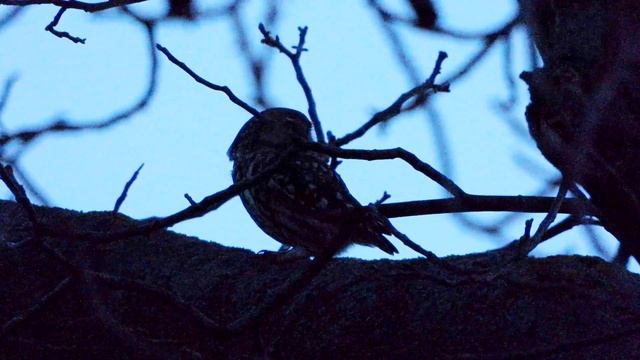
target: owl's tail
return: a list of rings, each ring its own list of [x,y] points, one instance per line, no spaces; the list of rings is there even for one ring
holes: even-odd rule
[[[367,246],[374,246],[391,255],[398,253],[397,249],[384,235],[392,235],[392,225],[387,218],[378,213],[373,206],[368,206],[363,208],[364,210],[364,218],[362,222],[363,230],[364,234],[358,234],[362,236],[357,236],[355,242]]]
[[[377,234],[375,241],[372,242],[366,245],[369,245],[377,247],[383,251],[391,255],[398,253],[398,251],[396,247],[383,235],[379,234]]]

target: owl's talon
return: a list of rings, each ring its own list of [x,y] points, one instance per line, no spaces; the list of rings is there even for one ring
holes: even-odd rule
[[[287,246],[283,245],[278,251],[262,250],[256,254],[262,257],[272,259],[277,262],[285,262],[299,260],[304,259],[308,259],[311,255],[309,252],[302,248]]]

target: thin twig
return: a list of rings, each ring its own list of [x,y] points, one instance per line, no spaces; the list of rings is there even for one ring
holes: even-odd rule
[[[120,195],[117,199],[113,210],[114,213],[118,212],[122,204],[126,198],[128,193],[128,191],[137,178],[140,172],[144,165],[144,163],[142,163],[136,170],[132,175],[131,177],[126,183]]]
[[[19,131],[11,134],[4,134],[0,135],[0,147],[14,141],[19,141],[23,143],[28,143],[45,134],[56,132],[69,132],[89,130],[98,130],[110,127],[124,120],[129,118],[146,107],[150,101],[155,91],[157,82],[157,59],[154,48],[154,29],[152,24],[142,24],[146,32],[149,45],[150,67],[148,84],[147,88],[139,100],[130,107],[105,119],[90,122],[84,121],[75,123],[67,119],[56,119],[41,127]]]
[[[601,222],[590,218],[580,217],[572,214],[555,225],[548,228],[548,230],[543,234],[542,240],[545,241],[571,229],[576,226],[583,225],[602,226]],[[563,202],[563,206],[566,205],[569,199],[565,199]],[[562,208],[557,213],[562,213]]]
[[[458,80],[468,73],[471,70],[481,61],[497,41],[507,36],[521,21],[520,17],[516,16],[501,28],[489,34],[484,38],[484,42],[482,47],[475,55],[471,56],[467,62],[445,80],[448,83],[452,83]]]
[[[291,153],[294,149],[288,149],[281,154],[279,159],[259,173],[252,177],[229,186],[225,189],[208,196],[199,202],[173,214],[162,218],[157,218],[121,231],[103,232],[96,232],[90,231],[86,232],[70,233],[67,229],[63,229],[50,226],[43,229],[46,235],[57,237],[63,236],[81,240],[93,241],[97,243],[108,243],[135,236],[149,234],[155,231],[169,227],[186,220],[200,217],[216,209],[241,192],[268,178],[280,167],[283,162]]]
[[[183,70],[197,82],[213,90],[220,91],[226,94],[229,99],[235,104],[241,107],[254,116],[259,116],[260,112],[236,96],[229,87],[215,84],[208,81],[197,74],[185,64],[179,60],[166,48],[159,44],[156,44],[156,48],[161,52],[173,63]]]
[[[519,246],[521,256],[525,256],[541,243],[545,240],[543,236],[555,219],[566,196],[570,186],[570,181],[564,178],[559,187],[557,196],[555,198],[546,216],[544,217],[533,236],[524,240]]]
[[[297,46],[294,46],[295,52],[290,51],[287,47],[282,44],[278,36],[272,37],[269,31],[268,32],[261,22],[259,29],[263,36],[262,43],[266,45],[277,49],[282,53],[286,55],[290,60],[294,69],[298,83],[301,85],[308,104],[308,112],[313,125],[317,141],[321,143],[326,143],[325,137],[317,111],[317,106],[310,87],[303,72],[300,62],[302,52],[307,51],[304,47],[308,27],[298,27],[299,33],[299,40]]]
[[[20,179],[20,182],[25,189],[27,193],[31,195],[38,203],[42,205],[49,206],[50,202],[49,200],[42,190],[36,185],[19,165],[16,159],[10,161],[14,174],[16,178]]]
[[[197,202],[187,193],[185,193],[184,196],[185,198],[192,206],[197,204]]]
[[[67,32],[63,31],[59,31],[54,28],[57,26],[62,16],[67,9],[67,7],[61,7],[53,19],[45,28],[45,30],[60,38],[65,38],[75,43],[79,43],[84,44],[86,39],[73,36]]]
[[[431,91],[436,92],[449,92],[449,87],[447,83],[441,84],[435,84],[435,79],[440,72],[442,63],[448,57],[446,52],[440,51],[432,72],[425,82],[404,93],[385,109],[377,113],[368,121],[356,130],[336,140],[333,145],[342,146],[364,135],[371,128],[378,124],[386,121],[397,115],[402,111],[402,107],[408,100],[417,96],[426,96],[427,92]]]

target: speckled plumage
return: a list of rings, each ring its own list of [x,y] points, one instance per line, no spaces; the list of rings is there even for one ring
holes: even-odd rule
[[[270,178],[241,193],[240,198],[251,217],[263,231],[279,242],[310,255],[320,254],[339,234],[343,228],[348,215],[361,207],[357,200],[352,196],[339,176],[329,165],[326,156],[310,151],[299,151],[286,158],[284,162]],[[301,112],[284,108],[272,108],[262,112],[259,117],[253,117],[242,127],[229,149],[229,157],[234,162],[232,174],[235,183],[258,174],[278,160],[284,151],[297,142],[312,141],[310,133],[311,123]],[[349,231],[340,234],[350,233],[350,238],[345,241],[345,246],[354,243],[377,247],[390,254],[396,253],[397,249],[382,235],[390,233],[388,220],[370,212],[355,223],[348,223]]]

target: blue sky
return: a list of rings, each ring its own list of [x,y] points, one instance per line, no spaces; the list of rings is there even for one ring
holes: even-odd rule
[[[46,136],[31,145],[20,161],[23,168],[56,206],[85,211],[111,209],[125,182],[141,163],[146,164],[122,208],[124,213],[135,218],[167,215],[186,207],[185,192],[197,200],[229,185],[231,165],[225,153],[239,128],[250,116],[220,93],[202,87],[160,55],[159,84],[151,105],[125,122],[105,130]],[[80,121],[101,119],[131,105],[145,91],[148,66],[147,45],[139,25],[110,13],[99,16],[67,10],[58,28],[87,39],[86,45],[74,44],[43,31],[58,9],[51,6],[32,6],[0,34],[0,47],[6,51],[0,59],[0,80],[14,74],[19,76],[1,120],[11,131],[46,122],[60,115]],[[307,51],[301,62],[315,95],[323,127],[339,136],[356,128],[376,111],[383,109],[411,86],[390,49],[373,13],[361,1],[315,2],[296,0],[283,5],[282,20],[274,30],[286,45],[297,43],[297,26],[308,25]],[[533,143],[514,134],[496,110],[496,103],[508,97],[502,67],[503,46],[496,46],[474,71],[452,86],[450,93],[436,95],[435,102],[451,145],[450,155],[454,160],[454,179],[470,194],[531,195],[557,173],[541,156]],[[156,41],[169,49],[172,53],[209,81],[231,87],[237,95],[250,102],[253,94],[229,19],[191,23],[171,22],[160,25]],[[354,195],[363,203],[375,201],[387,190],[392,202],[443,197],[443,190],[399,161],[369,162],[345,161],[338,170]],[[486,250],[522,235],[525,217],[491,236],[469,230],[447,214],[399,219],[392,221],[413,240],[439,255],[462,254]],[[248,216],[237,198],[207,216],[177,225],[171,230],[228,245],[256,250],[275,249],[280,245],[261,232]],[[348,146],[355,148],[378,148],[403,147],[436,167],[440,166],[427,119],[421,111],[400,116],[384,130],[376,129]],[[257,26],[263,12],[258,1],[252,1],[243,14],[255,52],[274,52],[267,81],[272,103],[305,111],[307,107],[287,58],[260,44]],[[437,1],[443,26],[463,31],[480,32],[495,29],[513,16],[515,1],[495,0],[490,7],[479,1]],[[439,49],[450,54],[443,66],[442,79],[460,67],[482,44],[406,29],[400,29],[424,78],[428,77]],[[543,244],[534,255],[562,253],[594,254],[585,232],[578,229]],[[529,67],[523,31],[517,31],[511,40],[514,48],[514,76]],[[523,114],[528,98],[524,85],[517,80],[519,97],[513,115],[525,127]],[[379,250],[355,246],[343,255],[367,258],[387,257]],[[157,12],[164,0],[133,7],[149,13]],[[473,218],[485,221],[500,218],[503,214],[472,214]],[[598,231],[612,255],[614,241],[602,231]],[[538,165],[525,168],[516,161],[524,156]],[[399,258],[417,255],[396,243],[401,248]]]

